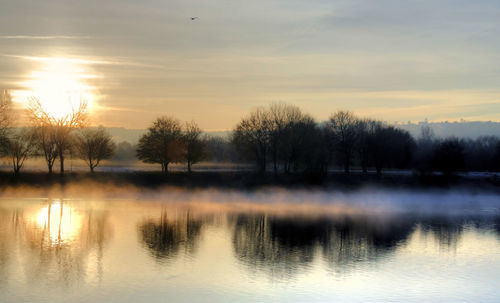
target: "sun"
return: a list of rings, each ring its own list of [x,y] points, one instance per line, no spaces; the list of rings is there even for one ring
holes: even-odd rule
[[[95,88],[88,84],[97,77],[90,70],[90,65],[88,61],[63,57],[29,57],[28,59],[39,65],[29,73],[26,80],[21,83],[23,89],[14,96],[23,102],[28,103],[30,98],[34,97],[39,100],[45,112],[56,118],[63,118],[79,107],[80,103],[83,101],[87,102],[88,110],[92,110],[95,97]]]

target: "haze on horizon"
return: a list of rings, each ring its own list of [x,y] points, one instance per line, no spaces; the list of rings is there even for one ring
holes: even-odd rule
[[[171,115],[183,120],[195,120],[206,130],[231,129],[251,108],[277,101],[295,104],[319,120],[325,119],[336,109],[354,110],[359,116],[368,116],[393,122],[430,120],[500,120],[500,2],[492,0],[468,1],[355,1],[292,0],[262,1],[156,1],[73,1],[53,0],[38,2],[24,0],[12,1],[1,0],[0,21],[0,88],[10,88],[16,101],[24,102],[28,96],[42,94],[54,101],[61,97],[59,92],[82,95],[92,100],[93,124],[144,129],[158,115]]]

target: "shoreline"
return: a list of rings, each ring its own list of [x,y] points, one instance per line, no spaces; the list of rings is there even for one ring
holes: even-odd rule
[[[367,188],[395,190],[445,190],[462,191],[482,193],[487,192],[500,194],[500,179],[497,175],[471,176],[458,176],[446,177],[441,175],[421,176],[406,173],[402,174],[387,174],[383,175],[356,173],[346,174],[339,172],[329,173],[326,177],[312,174],[277,174],[272,173],[260,174],[244,171],[218,172],[171,172],[167,174],[159,172],[144,171],[122,172],[68,172],[63,175],[56,173],[51,175],[39,172],[23,172],[16,177],[10,172],[0,171],[0,195],[5,189],[20,187],[46,189],[56,186],[62,189],[69,187],[87,185],[92,190],[100,187],[111,186],[122,188],[132,187],[142,190],[152,191],[170,187],[188,190],[209,189],[252,191],[269,188],[311,190],[317,190],[349,192]]]

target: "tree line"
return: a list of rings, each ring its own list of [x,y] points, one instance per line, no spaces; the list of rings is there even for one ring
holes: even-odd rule
[[[78,107],[63,116],[56,116],[44,110],[40,101],[36,98],[31,98],[27,110],[29,127],[13,128],[13,119],[12,100],[9,92],[3,91],[0,95],[0,152],[3,157],[8,159],[11,164],[14,174],[18,175],[28,158],[40,157],[45,160],[49,174],[53,173],[53,165],[58,159],[60,166],[60,173],[65,174],[65,160],[67,156],[75,156],[86,162],[91,172],[104,160],[112,158],[118,150],[122,156],[129,157],[132,145],[123,142],[117,146],[108,132],[102,127],[90,128],[88,124],[88,110],[86,100],[81,100]],[[147,163],[156,163],[161,164],[162,170],[166,172],[169,164],[176,162],[185,162],[190,173],[192,165],[205,156],[204,146],[201,139],[202,131],[195,122],[190,122],[183,125],[175,118],[163,117],[156,120],[146,134],[142,136],[137,146],[133,152],[137,158]]]
[[[87,105],[84,101],[70,113],[62,117],[54,117],[44,110],[39,100],[33,97],[27,110],[30,126],[19,129],[12,128],[11,98],[7,92],[2,92],[0,102],[0,139],[2,156],[8,158],[12,165],[14,173],[18,174],[27,158],[40,157],[44,159],[49,173],[53,172],[54,162],[59,159],[60,172],[64,174],[64,161],[67,156],[75,156],[85,161],[92,172],[103,160],[113,158],[119,160],[135,158],[147,163],[159,164],[166,174],[171,163],[185,163],[188,172],[192,172],[192,166],[201,161],[254,163],[256,170],[262,173],[269,171],[276,173],[314,173],[325,175],[333,168],[341,168],[348,175],[354,166],[365,173],[371,170],[379,174],[388,169],[407,169],[424,175],[440,171],[447,176],[460,171],[500,171],[500,138],[492,136],[475,139],[437,138],[430,128],[423,128],[420,137],[414,138],[406,131],[373,119],[360,118],[348,111],[337,111],[326,121],[319,123],[311,116],[293,105],[277,103],[255,109],[241,119],[234,129],[230,138],[212,137],[205,134],[195,122],[184,123],[177,119],[166,116],[157,118],[140,138],[136,147],[126,141],[115,145],[110,135],[104,128],[89,128]]]
[[[242,159],[254,161],[256,167],[262,172],[266,171],[270,168],[277,174],[279,170],[285,173],[296,172],[312,172],[324,174],[334,167],[341,167],[346,174],[350,173],[353,166],[357,167],[364,173],[372,170],[379,174],[386,169],[407,169],[423,175],[439,172],[449,175],[462,171],[500,171],[500,139],[496,136],[480,137],[474,140],[453,137],[445,138],[437,138],[429,127],[423,127],[421,135],[415,139],[406,131],[378,120],[357,117],[350,111],[338,111],[330,115],[327,121],[318,124],[310,115],[302,112],[297,106],[276,103],[266,107],[257,108],[241,120],[234,130],[232,142]]]
[[[13,127],[14,114],[12,108],[12,101],[10,95],[4,91],[1,96],[0,103],[0,128],[1,154],[9,160],[16,175],[21,171],[27,159],[39,156],[45,160],[49,174],[53,174],[54,161],[59,160],[61,175],[65,170],[65,160],[68,155],[77,157],[85,161],[92,173],[102,160],[110,158],[114,153],[116,147],[111,137],[102,126],[96,129],[88,127],[88,117],[87,104],[85,100],[81,100],[78,107],[63,116],[55,116],[44,110],[40,101],[36,98],[31,98],[27,110],[30,126],[17,129]]]

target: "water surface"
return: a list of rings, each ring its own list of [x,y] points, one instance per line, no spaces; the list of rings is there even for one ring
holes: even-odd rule
[[[123,199],[70,199],[64,198],[0,199],[0,302],[225,302],[360,301],[397,301],[402,302],[443,301],[494,302],[500,300],[500,204],[496,195],[386,192],[347,194],[323,192],[292,192],[271,191],[260,193],[220,192],[168,193]]]

